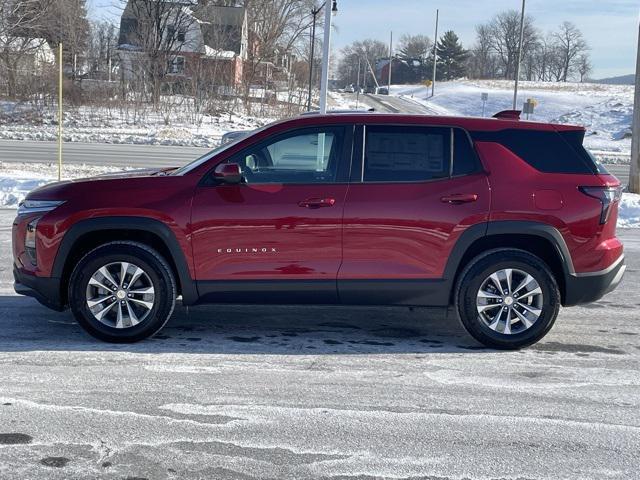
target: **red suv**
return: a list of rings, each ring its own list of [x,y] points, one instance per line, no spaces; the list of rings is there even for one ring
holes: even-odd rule
[[[222,302],[241,303],[454,306],[468,332],[486,346],[515,349],[538,341],[551,329],[561,305],[568,306],[595,301],[618,285],[624,273],[623,246],[615,235],[620,183],[600,167],[583,147],[583,127],[522,122],[508,113],[489,119],[351,113],[307,116],[276,123],[221,147],[180,168],[157,171],[139,171],[47,185],[31,192],[21,205],[13,227],[15,290],[59,311],[69,306],[80,324],[93,336],[112,342],[134,342],[157,333],[169,319],[178,295],[185,305]]]

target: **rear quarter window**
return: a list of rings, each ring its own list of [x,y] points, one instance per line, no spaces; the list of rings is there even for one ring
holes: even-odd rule
[[[508,129],[495,132],[471,132],[472,137],[475,141],[500,143],[535,169],[547,173],[590,174],[596,173],[598,169],[592,158],[581,144],[584,133],[580,130],[565,134],[561,134],[555,131],[545,131]]]

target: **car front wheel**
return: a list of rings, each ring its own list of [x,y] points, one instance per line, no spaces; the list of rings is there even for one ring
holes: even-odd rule
[[[461,274],[456,291],[456,304],[461,322],[467,331],[478,341],[489,347],[503,349],[515,349],[534,344],[547,334],[555,322],[560,306],[560,294],[556,280],[546,264],[538,257],[525,251],[513,249],[501,249],[488,252],[473,259]]]
[[[70,279],[69,290],[69,300],[71,309],[80,325],[91,335],[106,342],[123,343],[135,342],[154,335],[165,325],[172,313],[175,305],[176,287],[172,270],[158,252],[141,243],[120,241],[108,243],[93,250],[83,257],[74,269]]]

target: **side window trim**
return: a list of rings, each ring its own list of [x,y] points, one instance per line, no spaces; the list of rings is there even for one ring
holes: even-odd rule
[[[453,178],[454,165],[455,157],[455,133],[454,128],[450,128],[449,130],[450,142],[450,151],[449,174],[449,179]]]
[[[366,141],[367,129],[367,125],[363,125],[362,132],[361,163],[361,169],[360,182],[364,184],[365,163]]]

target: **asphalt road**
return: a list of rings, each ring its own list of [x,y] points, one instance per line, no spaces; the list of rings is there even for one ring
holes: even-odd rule
[[[89,338],[73,321],[71,314],[50,312],[31,299],[10,294],[10,224],[14,212],[0,211],[0,479],[146,478],[151,479],[313,479],[434,478],[620,479],[637,478],[640,461],[640,300],[640,230],[620,232],[627,249],[628,275],[617,290],[593,305],[562,310],[554,330],[538,345],[519,352],[498,352],[482,348],[462,331],[455,320],[433,311],[406,308],[270,307],[216,306],[179,309],[157,338],[134,345],[108,345]]]
[[[63,147],[63,159],[65,163],[75,164],[106,165],[124,167],[163,167],[180,166],[202,155],[212,149],[193,147],[145,145],[113,144],[65,143]],[[0,140],[0,162],[39,163],[57,162],[57,143],[52,142]]]
[[[436,111],[431,109],[427,106],[417,102],[414,102],[404,98],[394,96],[366,94],[365,97],[370,100],[376,110],[381,112],[396,113],[422,114],[425,115],[439,115]]]

